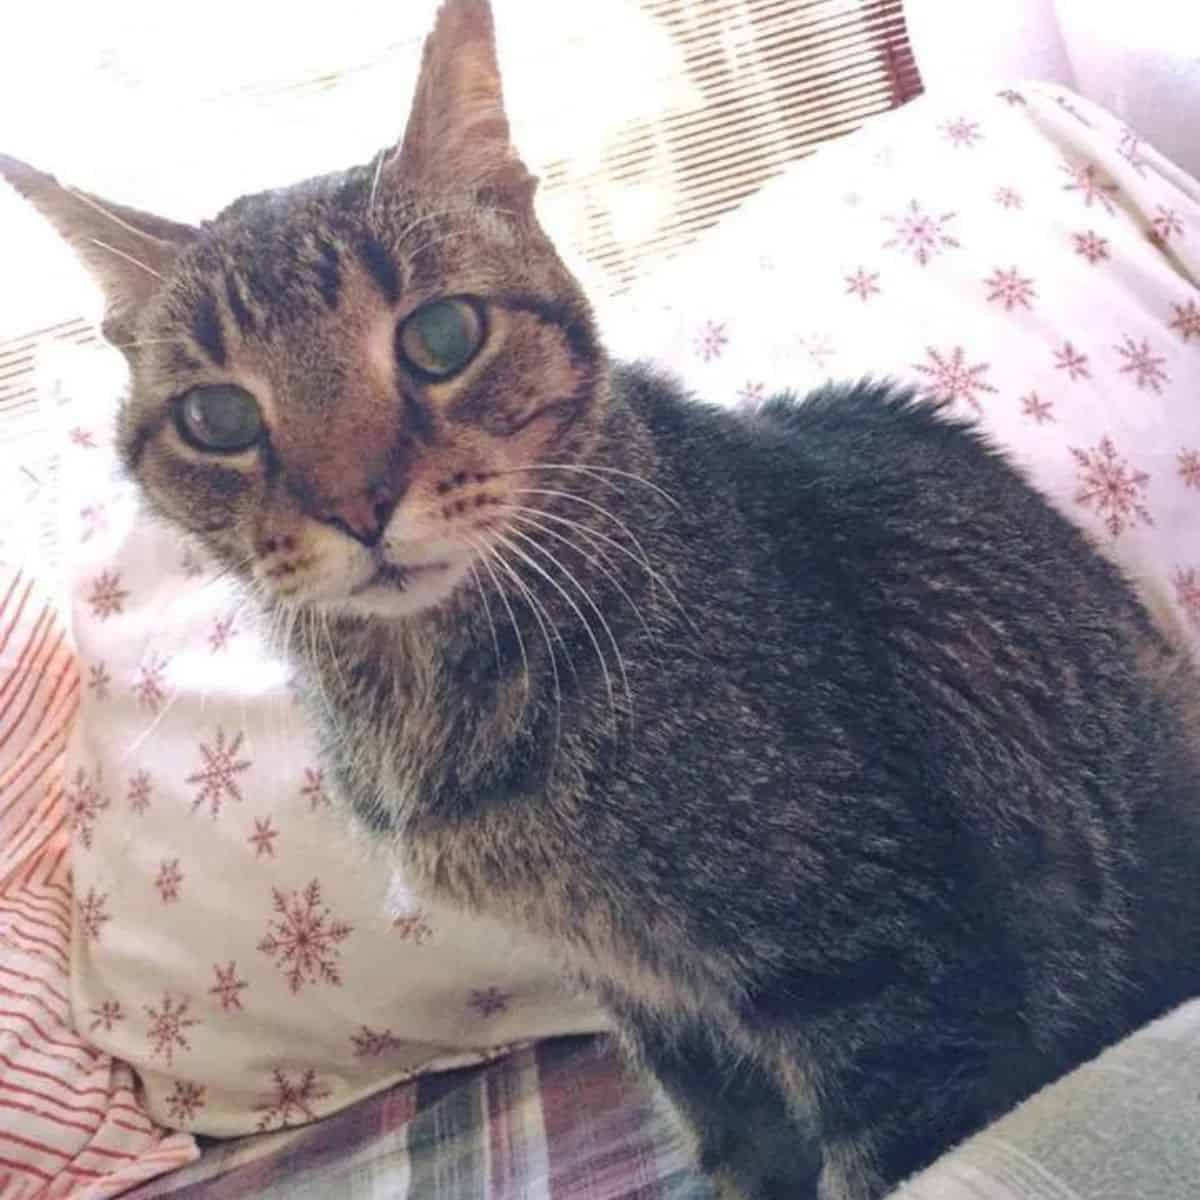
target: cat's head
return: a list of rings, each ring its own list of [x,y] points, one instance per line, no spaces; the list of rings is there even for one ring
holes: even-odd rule
[[[586,301],[535,220],[532,179],[509,142],[488,0],[446,0],[428,39],[407,128],[401,141],[365,167],[239,200],[199,228],[168,221],[73,190],[21,162],[0,156],[0,173],[48,217],[98,278],[107,298],[105,333],[130,361],[131,387],[118,424],[123,457],[155,510],[201,538],[216,555],[279,602],[389,617],[402,616],[440,602],[458,586],[530,489],[530,467],[573,462],[586,453],[607,403],[606,369]]]

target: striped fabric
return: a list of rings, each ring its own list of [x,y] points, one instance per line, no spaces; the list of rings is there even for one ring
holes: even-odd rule
[[[681,1142],[665,1118],[630,1081],[603,1040],[561,1039],[518,1052],[493,1066],[424,1077],[367,1099],[310,1127],[209,1145],[199,1162],[130,1192],[128,1200],[325,1200],[334,1196],[365,1200],[601,1200],[710,1200],[710,1188],[686,1168]]]
[[[67,966],[72,900],[68,854],[71,815],[64,800],[62,761],[67,731],[78,704],[79,684],[75,661],[57,616],[29,578],[19,572],[0,579],[0,1196],[5,1200],[97,1199],[119,1194],[133,1185],[192,1160],[197,1152],[193,1138],[153,1126],[141,1108],[130,1069],[93,1050],[71,1025]]]

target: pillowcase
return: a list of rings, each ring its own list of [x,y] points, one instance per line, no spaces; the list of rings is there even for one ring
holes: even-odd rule
[[[516,1040],[602,1027],[592,1006],[564,994],[543,953],[507,931],[417,905],[381,865],[361,859],[330,814],[327,787],[283,668],[195,547],[144,517],[114,473],[108,432],[121,376],[112,351],[50,363],[47,384],[64,431],[63,473],[70,619],[82,661],[85,695],[66,770],[75,841],[76,919],[71,953],[74,1019],[98,1046],[137,1068],[154,1118],[205,1133],[234,1134],[306,1121],[409,1074],[479,1059]],[[1061,90],[1034,87],[965,101],[916,103],[787,171],[658,277],[597,307],[614,353],[658,359],[709,400],[752,407],[774,391],[871,373],[907,379],[981,421],[1062,509],[1167,598],[1195,634],[1200,629],[1200,403],[1200,187],[1106,114]]]

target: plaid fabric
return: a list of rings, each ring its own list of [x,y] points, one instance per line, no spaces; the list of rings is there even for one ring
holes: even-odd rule
[[[611,1200],[709,1200],[710,1189],[688,1169],[682,1142],[665,1113],[628,1077],[605,1041],[574,1038],[542,1043],[489,1066],[430,1076],[392,1088],[310,1126],[228,1142],[208,1142],[198,1162],[127,1193],[131,1200],[330,1200]]]

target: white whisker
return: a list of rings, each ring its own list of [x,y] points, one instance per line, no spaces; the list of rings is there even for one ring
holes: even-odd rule
[[[551,470],[581,473],[598,477],[610,476],[636,482],[654,491],[678,510],[683,512],[683,506],[671,495],[658,485],[639,475],[615,468],[587,463],[568,464],[558,463],[537,463],[522,467],[514,467],[496,472],[501,475]],[[607,483],[613,480],[602,480]]]
[[[95,237],[89,237],[89,241],[107,251],[137,267],[161,282],[164,278],[161,274],[133,256]]]

